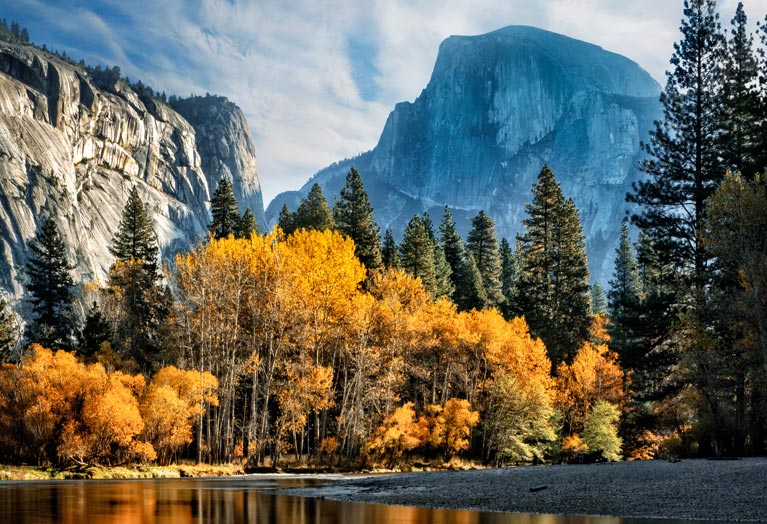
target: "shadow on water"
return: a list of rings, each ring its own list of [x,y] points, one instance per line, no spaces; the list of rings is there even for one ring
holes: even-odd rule
[[[332,501],[273,494],[273,490],[318,485],[329,480],[315,477],[291,478],[256,475],[221,479],[172,479],[105,481],[0,482],[0,522],[19,524],[241,524],[373,524],[377,523],[400,524],[633,524],[657,522],[671,524],[691,521],[624,519],[605,517],[576,517],[430,509]]]

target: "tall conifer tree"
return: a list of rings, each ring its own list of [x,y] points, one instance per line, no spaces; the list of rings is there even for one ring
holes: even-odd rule
[[[27,262],[28,290],[30,296],[33,318],[27,330],[27,337],[30,342],[37,342],[48,348],[63,349],[72,349],[75,326],[75,318],[73,308],[74,297],[72,291],[74,284],[71,273],[74,268],[67,259],[66,248],[55,221],[51,216],[46,216],[43,220],[37,235],[30,243],[31,256]]]
[[[410,221],[405,231],[403,239],[399,247],[400,259],[400,264],[403,270],[415,277],[420,278],[423,286],[435,298],[437,293],[437,280],[434,259],[434,243],[422,218],[416,215]]]
[[[126,262],[133,259],[141,262],[148,271],[157,270],[159,251],[152,226],[136,187],[134,187],[129,194],[118,229],[114,237],[110,251],[118,261]]]
[[[382,248],[382,264],[388,269],[396,269],[400,267],[398,251],[397,245],[392,234],[391,229],[387,228],[384,237]]]
[[[445,206],[443,217],[439,227],[440,238],[444,251],[446,260],[450,266],[452,271],[451,277],[456,290],[460,285],[459,276],[465,252],[465,247],[461,238],[456,229],[452,214],[448,206]]]
[[[112,342],[112,330],[110,325],[103,316],[98,305],[95,301],[91,307],[86,316],[84,325],[79,338],[78,353],[87,357],[91,357],[100,350],[104,342]]]
[[[466,248],[473,256],[481,276],[484,290],[488,302],[488,306],[493,307],[499,306],[503,301],[502,288],[500,279],[501,273],[501,263],[498,251],[498,243],[495,231],[495,223],[484,211],[480,211],[472,220],[472,228],[468,234]]]
[[[483,280],[475,262],[473,254],[467,251],[464,256],[460,271],[459,279],[462,285],[454,291],[454,301],[460,311],[469,311],[473,309],[481,310],[488,307],[488,301],[483,284]]]
[[[341,192],[341,197],[337,204],[337,215],[336,226],[341,233],[351,238],[355,243],[355,254],[370,272],[382,267],[381,254],[380,229],[373,217],[373,209],[359,173],[353,166],[346,177],[346,183]]]
[[[456,230],[452,214],[446,205],[439,229],[446,262],[451,268],[450,276],[453,286],[453,300],[460,311],[467,311],[473,309],[483,309],[487,303],[487,299],[480,274],[472,255],[466,251],[463,241]]]
[[[433,223],[427,211],[422,216],[422,221],[425,229],[433,245],[433,256],[435,276],[434,298],[450,298],[455,290],[452,279],[452,269],[446,258],[445,252],[435,233]]]
[[[641,364],[635,356],[637,352],[635,347],[636,343],[635,334],[640,313],[641,295],[641,289],[638,265],[629,233],[628,219],[624,218],[622,222],[619,245],[616,251],[615,266],[608,294],[608,310],[610,314],[611,322],[609,328],[612,342],[611,347],[620,355],[622,363],[627,369],[635,369]]]
[[[249,238],[253,233],[259,234],[259,229],[254,216],[250,208],[247,208],[240,218],[235,236],[238,238]]]
[[[509,243],[506,238],[503,238],[500,245],[499,254],[501,261],[501,288],[504,299],[501,309],[503,316],[508,320],[518,315],[517,294],[517,287],[520,270],[518,260]]]
[[[117,260],[110,270],[109,289],[113,296],[119,296],[119,315],[115,320],[115,340],[124,355],[135,360],[145,370],[149,370],[160,352],[158,331],[168,314],[170,297],[167,289],[160,284],[161,275],[158,269],[159,252],[151,222],[135,186],[129,195],[118,230],[114,237],[111,251]]]
[[[518,300],[520,311],[528,321],[532,334],[541,338],[544,342],[554,365],[573,356],[583,341],[587,339],[592,320],[590,309],[590,292],[588,266],[585,250],[585,241],[577,210],[573,201],[565,199],[550,169],[544,166],[533,189],[533,202],[526,206],[528,218],[524,220],[525,233],[518,238],[521,269],[518,285]]]
[[[229,235],[236,235],[240,225],[241,218],[239,214],[238,205],[231,182],[227,177],[223,177],[220,181],[211,200],[211,208],[212,220],[208,227],[210,234],[217,238],[225,238]]]
[[[278,221],[278,225],[285,235],[289,235],[293,233],[296,229],[294,225],[294,218],[293,214],[288,207],[287,204],[284,204],[279,214]]]
[[[607,313],[608,305],[606,296],[603,288],[600,283],[596,282],[591,287],[591,307],[593,315],[603,315]]]
[[[685,304],[679,295],[685,292],[682,284],[685,280],[669,248],[664,244],[669,239],[654,239],[645,233],[640,231],[635,248],[639,275],[639,286],[641,290],[641,302],[638,307],[639,315],[631,320],[636,324],[635,338],[632,343],[622,350],[622,359],[625,367],[636,371],[632,376],[636,396],[645,400],[658,400],[675,390],[676,386],[669,378],[678,363],[678,356],[671,344],[672,328]]]
[[[682,40],[675,44],[671,62],[673,69],[667,73],[667,82],[660,98],[663,109],[663,117],[651,132],[650,141],[643,146],[649,158],[641,163],[642,170],[648,175],[648,179],[635,184],[628,201],[642,205],[641,212],[633,217],[634,222],[654,238],[667,238],[676,263],[687,271],[698,309],[702,308],[706,278],[706,268],[708,259],[702,239],[705,201],[722,179],[725,171],[721,161],[721,140],[723,133],[723,96],[721,67],[725,49],[725,41],[721,33],[714,0],[684,0],[684,17],[681,26]]]
[[[317,230],[321,231],[334,228],[334,220],[333,213],[324,194],[319,184],[315,183],[306,198],[302,199],[298,208],[292,218],[292,227],[296,229]]]
[[[732,172],[740,172],[748,177],[753,177],[756,172],[765,167],[764,161],[767,157],[767,152],[762,151],[767,141],[761,138],[761,126],[765,123],[762,114],[762,105],[758,89],[758,64],[753,47],[753,38],[748,32],[747,17],[741,1],[731,22],[726,49],[723,89],[724,103],[724,132],[722,138],[722,154],[725,167]]]

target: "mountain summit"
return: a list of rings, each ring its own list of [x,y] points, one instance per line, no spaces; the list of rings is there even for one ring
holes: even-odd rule
[[[593,278],[605,281],[610,275],[621,219],[628,209],[624,198],[632,183],[642,176],[636,168],[641,155],[640,144],[660,114],[658,83],[631,60],[588,43],[532,27],[512,26],[479,36],[453,36],[442,42],[430,82],[415,101],[399,103],[390,114],[376,148],[355,158],[341,161],[317,173],[300,191],[280,194],[269,206],[266,219],[274,223],[284,203],[293,209],[316,181],[328,196],[339,193],[348,169],[354,164],[362,175],[382,229],[389,227],[399,236],[413,214],[428,211],[437,222],[446,203],[450,207],[463,234],[468,230],[470,217],[483,209],[496,220],[499,235],[512,239],[520,229],[533,184],[544,163],[552,169],[567,196],[573,198],[581,214]]]

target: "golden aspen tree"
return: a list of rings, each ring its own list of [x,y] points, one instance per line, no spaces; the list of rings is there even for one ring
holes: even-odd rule
[[[405,453],[417,448],[423,441],[422,429],[417,422],[413,403],[409,402],[393,410],[392,414],[386,418],[371,437],[366,446],[366,455],[374,460],[382,460],[390,467],[397,465]]]
[[[282,415],[278,424],[281,433],[288,427],[293,438],[298,458],[302,456],[304,427],[308,421],[305,417],[311,413],[314,417],[310,440],[317,446],[320,442],[323,411],[334,405],[332,397],[332,368],[327,365],[336,360],[339,339],[342,335],[343,319],[350,314],[352,302],[366,273],[365,268],[354,256],[354,242],[331,230],[319,231],[298,230],[286,239],[283,252],[286,259],[286,276],[296,322],[291,337],[291,352],[284,365],[278,398]]]
[[[479,412],[471,410],[468,400],[455,398],[451,398],[446,402],[437,419],[438,423],[435,430],[439,438],[432,438],[432,442],[440,442],[444,450],[445,458],[449,459],[458,453],[469,448],[469,438],[472,428],[479,422]]]
[[[176,283],[182,298],[183,313],[182,317],[186,326],[186,339],[192,366],[201,373],[210,372],[219,379],[219,405],[212,410],[210,423],[205,427],[212,460],[225,461],[232,460],[236,438],[234,426],[235,422],[234,412],[236,389],[245,371],[243,363],[248,354],[242,330],[244,316],[247,309],[247,294],[252,285],[251,263],[248,257],[249,240],[230,237],[219,239],[212,239],[207,243],[199,245],[194,251],[177,257]],[[202,437],[203,428],[200,423],[198,437]]]
[[[571,364],[561,363],[557,369],[557,406],[563,411],[565,427],[567,434],[578,433],[583,429],[586,417],[598,400],[604,400],[619,406],[624,400],[623,380],[624,374],[618,362],[618,356],[604,344],[594,344],[587,342],[580,347]]]
[[[140,407],[145,425],[142,437],[151,444],[157,453],[158,460],[163,464],[169,463],[175,453],[193,440],[192,434],[193,428],[206,406],[214,406],[218,404],[217,390],[219,381],[209,372],[200,373],[195,370],[181,370],[173,366],[169,366],[157,371],[142,397]]]
[[[408,352],[407,366],[415,387],[419,389],[410,393],[421,398],[424,403],[443,404],[456,387],[463,393],[466,385],[465,364],[462,360],[461,341],[463,326],[461,321],[463,317],[457,314],[455,305],[444,299],[426,304],[411,317],[412,329],[415,336],[412,351]]]

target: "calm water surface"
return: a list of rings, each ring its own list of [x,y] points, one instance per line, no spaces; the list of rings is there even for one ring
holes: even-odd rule
[[[172,479],[108,481],[0,482],[0,523],[5,524],[248,524],[371,524],[382,523],[405,524],[633,524],[660,522],[667,524],[681,521],[663,521],[593,517],[572,517],[429,509],[332,501],[274,494],[276,489],[317,485],[328,480],[317,478],[289,478],[257,475],[219,479]]]

